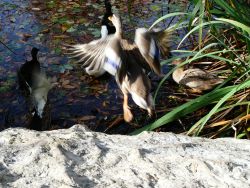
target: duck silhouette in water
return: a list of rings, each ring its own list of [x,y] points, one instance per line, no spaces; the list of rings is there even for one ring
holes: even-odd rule
[[[39,74],[40,74],[41,70],[39,61],[38,60],[37,56],[39,49],[35,48],[32,48],[31,53],[32,59],[29,61],[27,61],[23,64],[18,72],[18,77],[19,85],[20,89],[25,90],[29,90],[30,93],[32,91],[30,91],[34,83],[33,84],[34,79],[34,75]]]
[[[30,110],[29,111],[32,115],[32,119],[27,127],[36,130],[48,130],[50,125],[50,108],[47,107],[48,103],[47,97],[49,91],[52,87],[51,82],[50,84],[50,79],[47,78],[45,74],[41,72],[40,64],[38,60],[37,55],[39,50],[36,48],[32,48],[31,52],[32,60],[28,61],[25,62],[21,67],[18,72],[18,79],[19,87],[22,92],[27,100],[26,100]]]

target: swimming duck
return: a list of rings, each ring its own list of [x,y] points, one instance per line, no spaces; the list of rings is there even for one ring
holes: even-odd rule
[[[44,73],[40,73],[33,76],[33,84],[30,96],[29,95],[29,99],[31,102],[31,110],[33,107],[32,114],[32,118],[28,126],[28,128],[35,130],[41,131],[49,129],[51,124],[51,112],[47,96],[48,96],[48,93],[52,87],[52,85],[49,78],[48,79]]]
[[[161,75],[161,68],[159,60],[160,53],[164,56],[168,55],[169,47],[168,49],[169,36],[169,32],[157,30],[148,30],[144,28],[140,28],[136,30],[134,42],[130,42],[122,38],[122,30],[120,17],[114,14],[109,17],[116,29],[115,34],[91,42],[86,44],[80,44],[74,45],[69,47],[72,57],[79,57],[83,67],[88,67],[90,71],[97,71],[101,69],[105,70],[115,77],[116,81],[124,96],[123,107],[125,121],[129,122],[133,120],[133,115],[128,104],[128,94],[131,94],[133,100],[138,106],[148,111],[149,116],[153,116],[154,104],[151,93],[151,84],[149,79],[145,73],[144,69],[152,69],[156,74]]]
[[[47,78],[45,74],[41,72],[40,64],[37,58],[38,49],[36,48],[32,48],[31,53],[32,57],[32,61],[26,61],[21,67],[17,73],[18,73],[19,88],[22,90],[25,96],[28,100],[29,101],[29,105],[33,111],[34,111],[33,116],[38,118],[43,119],[44,109],[47,103],[47,96],[49,91],[52,87],[52,85],[50,81],[51,80]]]
[[[212,89],[215,86],[223,82],[224,80],[219,78],[218,76],[207,72],[198,68],[192,68],[184,70],[184,67],[182,66],[174,70],[173,74],[172,75],[173,80],[177,83],[188,87],[193,89],[192,90],[195,92],[201,93],[203,91]],[[176,60],[171,63],[177,65],[181,63],[181,61],[180,60]]]
[[[40,73],[40,64],[38,60],[37,56],[39,49],[38,49],[34,47],[31,51],[31,55],[32,59],[29,61],[26,60],[26,61],[21,67],[18,72],[18,77],[19,85],[20,89],[27,90],[31,90],[31,88],[33,84],[33,76]]]
[[[114,34],[116,30],[114,26],[112,25],[110,25],[110,20],[108,18],[110,15],[111,17],[113,13],[112,12],[111,5],[109,1],[110,0],[105,0],[105,7],[106,11],[102,19],[101,26],[101,38],[104,38],[111,34]]]

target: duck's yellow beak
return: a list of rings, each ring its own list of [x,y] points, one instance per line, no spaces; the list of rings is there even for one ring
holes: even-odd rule
[[[112,20],[112,16],[109,16],[108,18],[111,22]]]

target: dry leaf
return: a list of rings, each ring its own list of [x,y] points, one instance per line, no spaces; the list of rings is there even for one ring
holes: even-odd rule
[[[77,88],[75,86],[69,85],[63,85],[62,87],[66,89],[72,89]]]
[[[76,119],[79,121],[86,121],[91,120],[96,118],[96,116],[92,116],[86,115],[88,116],[83,116],[79,118]]]

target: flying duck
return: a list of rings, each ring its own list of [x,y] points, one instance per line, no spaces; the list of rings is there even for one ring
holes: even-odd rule
[[[148,111],[149,116],[153,116],[154,104],[151,93],[151,84],[149,79],[145,73],[145,69],[152,69],[156,74],[161,75],[161,68],[159,58],[160,58],[160,54],[164,56],[168,55],[169,49],[168,45],[169,39],[169,32],[157,30],[148,30],[145,28],[136,29],[134,42],[130,42],[122,38],[122,28],[119,16],[113,14],[109,18],[115,27],[116,31],[115,34],[96,40],[86,44],[79,44],[68,47],[72,58],[76,57],[80,58],[78,62],[82,62],[82,67],[88,67],[88,71],[98,71],[103,69],[113,75],[124,96],[123,107],[125,121],[129,122],[133,120],[133,115],[128,104],[128,95],[131,94],[133,101],[140,107]]]

